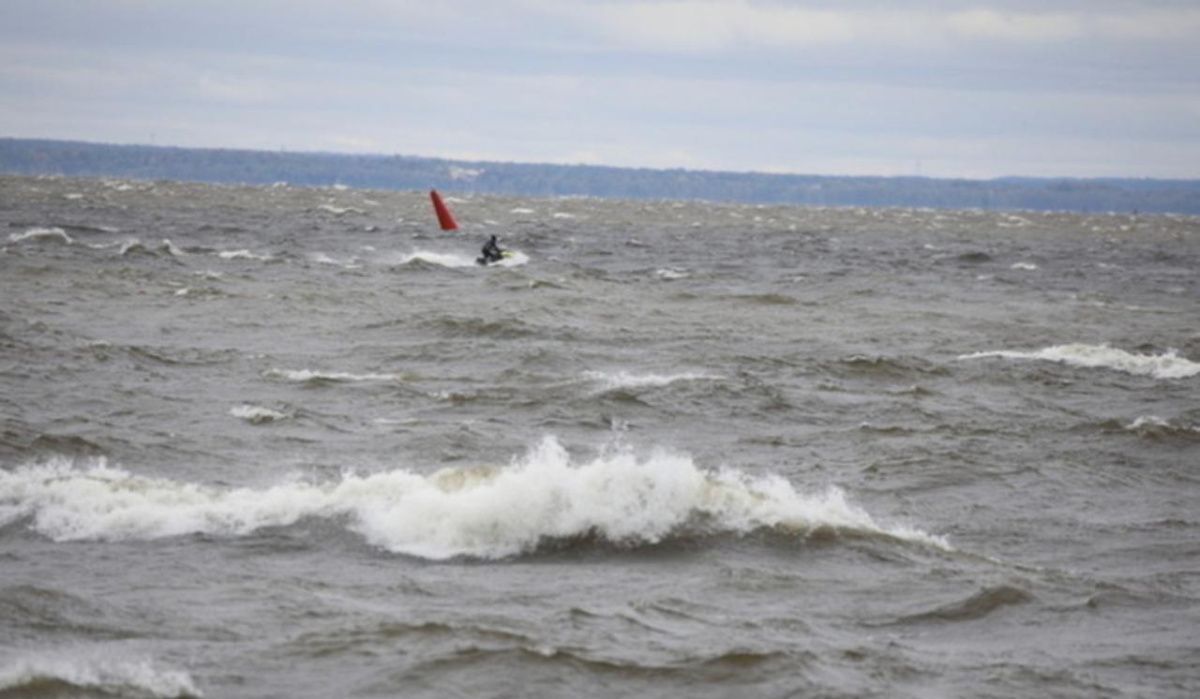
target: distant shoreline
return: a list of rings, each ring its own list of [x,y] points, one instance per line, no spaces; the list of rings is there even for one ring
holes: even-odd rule
[[[55,140],[0,138],[0,173],[22,175],[105,176],[231,184],[267,185],[283,182],[299,186],[345,185],[350,187],[395,190],[439,189],[449,192],[526,196],[591,196],[600,198],[690,200],[756,204],[1089,212],[1200,214],[1200,180],[1171,180],[1120,178],[1038,178],[1010,177],[987,180],[945,179],[910,176],[831,176],[468,161],[396,155],[360,155],[111,144]]]

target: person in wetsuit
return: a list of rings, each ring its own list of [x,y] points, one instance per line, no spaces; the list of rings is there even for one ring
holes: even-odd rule
[[[481,251],[482,255],[477,261],[481,264],[487,264],[497,262],[503,258],[503,251],[499,248],[496,235],[492,235],[488,241],[483,247]]]

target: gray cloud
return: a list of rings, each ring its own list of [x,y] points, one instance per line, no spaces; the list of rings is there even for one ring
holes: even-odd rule
[[[815,172],[898,174],[920,169],[925,174],[986,176],[1011,174],[1200,176],[1200,41],[1200,10],[1190,2],[906,2],[903,13],[882,2],[752,2],[745,0],[686,0],[636,3],[545,0],[411,2],[374,0],[351,2],[81,0],[67,4],[8,0],[0,10],[0,134],[191,145],[394,152],[498,159]]]

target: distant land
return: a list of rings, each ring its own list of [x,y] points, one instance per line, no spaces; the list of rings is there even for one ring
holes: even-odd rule
[[[945,179],[912,176],[886,177],[805,175],[467,161],[396,155],[360,155],[104,144],[68,141],[0,138],[0,173],[28,175],[97,176],[236,184],[272,184],[281,182],[301,186],[345,185],[350,187],[401,190],[439,189],[452,192],[537,196],[586,196],[634,199],[660,199],[826,206],[955,208],[961,209],[1200,214],[1200,180],[1037,178],[1011,177],[987,180]]]

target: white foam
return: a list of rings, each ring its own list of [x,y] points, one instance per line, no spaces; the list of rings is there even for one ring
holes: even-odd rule
[[[332,204],[322,204],[317,207],[318,209],[323,210],[338,216],[348,213],[356,213],[361,214],[366,212],[359,209],[351,207],[339,207]]]
[[[507,250],[505,257],[498,261],[490,264],[489,266],[511,267],[515,267],[527,264],[530,258],[524,253],[520,251]]]
[[[392,259],[389,264],[406,264],[417,261],[440,265],[440,267],[476,267],[475,257],[455,252],[434,252],[426,250],[419,250],[414,252],[409,252],[397,259]]]
[[[381,373],[358,374],[343,372],[329,372],[304,369],[300,370],[290,370],[273,368],[263,373],[266,378],[273,378],[296,382],[361,382],[400,381],[404,380],[403,374]]]
[[[72,649],[68,652],[30,654],[0,666],[0,693],[32,688],[47,681],[55,681],[83,690],[114,696],[146,696],[166,698],[204,696],[187,673],[179,670],[164,669],[147,659],[129,659],[82,649]]]
[[[244,420],[253,424],[260,424],[278,421],[288,419],[288,415],[284,413],[264,407],[245,404],[231,408],[230,413],[233,416]]]
[[[659,278],[667,281],[671,281],[686,278],[691,275],[685,272],[669,268],[662,268],[655,271]]]
[[[1038,269],[1038,265],[1034,263],[1026,262],[1017,262],[1012,264],[1010,268],[1014,270],[1019,270],[1032,271]]]
[[[1200,434],[1200,426],[1191,426],[1174,423],[1161,417],[1152,415],[1138,416],[1133,422],[1123,428],[1133,432],[1157,432],[1162,431],[1182,433],[1195,433]]]
[[[320,264],[334,265],[348,269],[357,269],[362,267],[353,260],[349,261],[344,261],[334,258],[323,252],[313,252],[308,255],[309,259],[314,262]]]
[[[479,267],[476,256],[466,255],[458,253],[444,253],[420,250],[384,260],[384,264],[403,265],[419,260],[428,263],[450,268]],[[497,262],[493,263],[487,266],[495,266],[512,267],[526,264],[529,260],[527,255],[519,251],[508,251],[509,255]]]
[[[221,258],[226,260],[245,259],[263,261],[268,261],[273,258],[268,255],[261,255],[253,253],[246,249],[226,251],[220,251],[216,254]]]
[[[996,357],[1010,359],[1022,359],[1052,361],[1079,367],[1111,369],[1131,374],[1163,379],[1187,378],[1200,374],[1200,364],[1178,356],[1174,350],[1162,355],[1145,355],[1131,353],[1104,345],[1092,345],[1076,343],[1050,347],[1035,351],[991,351],[958,356],[958,360],[965,360]]]
[[[716,381],[723,380],[722,376],[697,372],[686,372],[675,374],[634,374],[624,371],[609,372],[599,371],[588,371],[583,373],[587,379],[601,384],[604,390],[613,390],[626,388],[659,387],[682,381]]]
[[[1133,431],[1149,428],[1165,428],[1170,427],[1170,423],[1161,417],[1149,415],[1150,416],[1140,416],[1131,423],[1124,428]]]
[[[73,244],[74,240],[61,228],[55,227],[48,228],[42,227],[34,227],[22,233],[11,233],[7,239],[11,242],[20,242],[32,240],[56,238],[67,244]]]
[[[817,494],[802,493],[780,476],[755,477],[735,470],[701,471],[688,456],[656,450],[643,460],[626,450],[574,465],[566,450],[550,437],[507,467],[454,468],[426,475],[402,469],[320,483],[289,482],[265,489],[221,488],[136,475],[108,466],[102,461],[80,469],[65,460],[0,472],[0,525],[28,516],[35,531],[54,540],[143,540],[197,533],[219,536],[242,536],[264,527],[286,526],[308,516],[344,523],[373,545],[394,552],[435,559],[465,556],[495,560],[535,550],[544,541],[593,536],[623,545],[653,544],[676,535],[745,533],[766,527],[802,537],[820,529],[882,535],[948,549],[947,541],[914,528],[881,525],[834,487]]]

